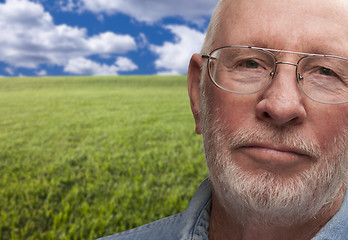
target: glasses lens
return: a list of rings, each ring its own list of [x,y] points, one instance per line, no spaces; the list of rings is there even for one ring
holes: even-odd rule
[[[211,53],[209,63],[209,73],[213,82],[219,87],[230,92],[244,94],[256,93],[266,87],[271,80],[271,74],[274,70],[276,65],[276,61],[274,57],[271,53],[261,50],[239,47],[226,47],[215,50]]]
[[[298,68],[298,74],[302,76],[299,79],[300,86],[306,95],[312,99],[319,102],[328,103],[343,103],[348,102],[348,62],[347,60],[335,57],[313,56],[303,58],[299,63]]]

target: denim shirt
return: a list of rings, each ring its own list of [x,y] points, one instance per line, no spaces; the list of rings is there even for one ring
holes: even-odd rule
[[[148,224],[131,230],[99,239],[100,240],[208,240],[210,212],[211,204],[211,185],[208,179],[203,182],[194,195],[187,208],[184,212]],[[338,212],[334,216],[317,234],[312,240],[348,240],[348,194],[346,194],[343,202]]]

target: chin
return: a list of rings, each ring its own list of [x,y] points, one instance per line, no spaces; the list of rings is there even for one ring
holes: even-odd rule
[[[335,141],[329,153],[323,154],[313,163],[306,168],[291,174],[284,175],[276,171],[263,170],[251,171],[238,166],[231,152],[231,142],[236,141],[230,136],[225,136],[223,129],[211,128],[209,132],[204,133],[203,137],[207,163],[210,173],[210,178],[213,188],[213,192],[216,196],[219,203],[224,207],[226,211],[233,215],[240,224],[249,224],[257,226],[269,226],[285,227],[296,224],[304,223],[324,212],[328,206],[337,200],[342,196],[342,188],[346,182],[347,164],[348,155],[344,149],[346,149],[345,138]]]

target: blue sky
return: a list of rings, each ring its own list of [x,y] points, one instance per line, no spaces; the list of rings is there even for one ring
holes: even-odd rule
[[[186,74],[188,62],[192,54],[200,51],[206,29],[217,0],[55,0],[0,0],[0,76],[48,76],[71,75],[120,75],[165,74]]]

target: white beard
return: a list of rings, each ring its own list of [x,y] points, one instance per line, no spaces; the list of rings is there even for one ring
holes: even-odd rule
[[[210,175],[210,179],[219,202],[223,205],[228,212],[232,212],[240,224],[246,224],[283,227],[304,223],[313,218],[340,197],[341,190],[346,181],[347,165],[347,147],[345,143],[348,138],[346,131],[330,144],[331,151],[325,155],[322,154],[319,145],[308,139],[304,139],[298,136],[293,129],[277,129],[271,125],[255,126],[254,130],[242,130],[228,134],[227,130],[223,128],[224,123],[212,117],[210,113],[201,114],[205,153]],[[239,146],[252,141],[262,142],[264,140],[271,141],[298,148],[316,157],[318,162],[313,162],[312,167],[294,176],[285,178],[278,174],[265,170],[261,173],[249,172],[240,168],[231,156],[231,150]]]

